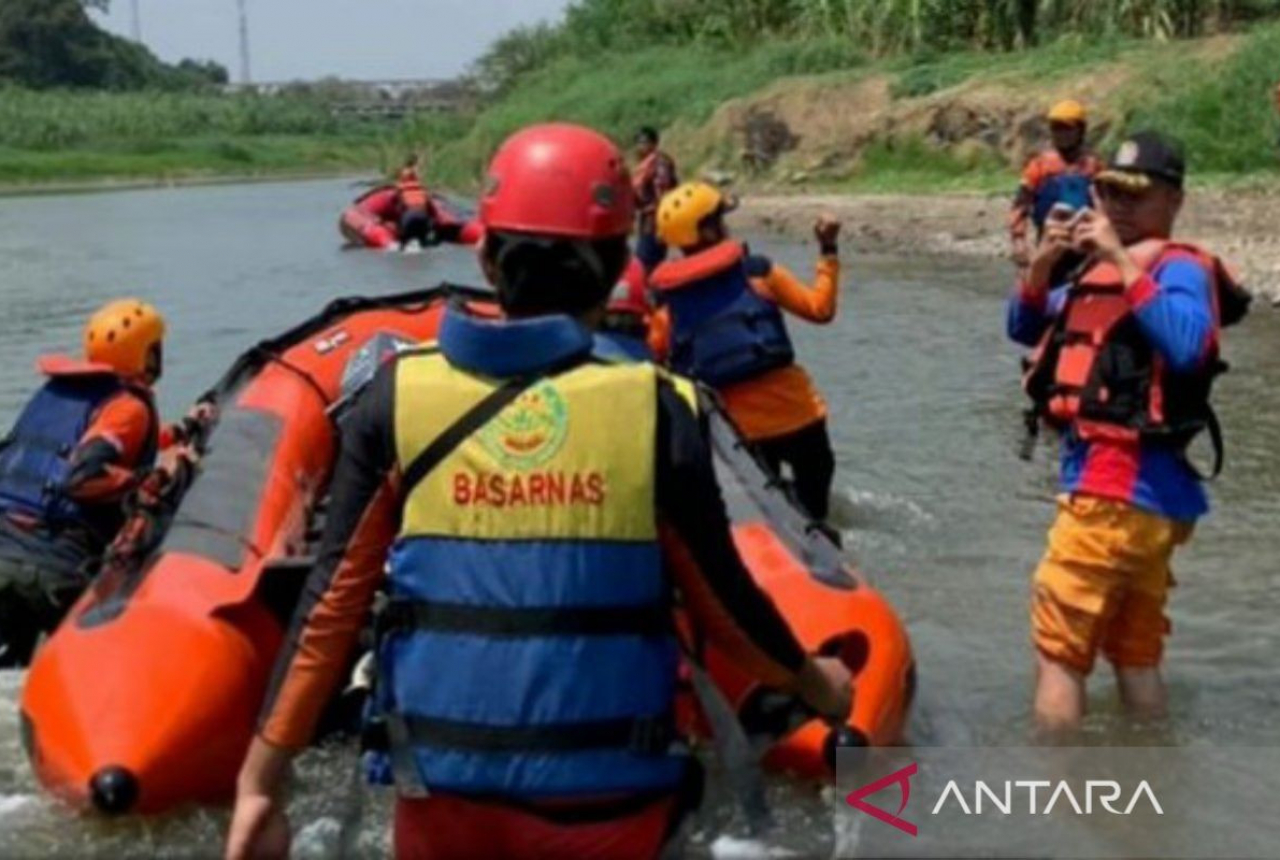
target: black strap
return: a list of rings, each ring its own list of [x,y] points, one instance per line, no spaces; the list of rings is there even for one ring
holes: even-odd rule
[[[401,717],[409,742],[431,747],[495,753],[510,752],[572,752],[596,749],[623,748],[642,755],[662,755],[668,753],[678,736],[673,716],[664,714],[657,716],[536,726],[502,726],[411,716]]]
[[[435,468],[464,442],[484,426],[543,377],[524,377],[510,380],[490,393],[466,412],[419,453],[404,470],[401,485],[402,498],[408,496]]]
[[[1214,453],[1214,460],[1212,470],[1209,477],[1210,480],[1216,479],[1221,473],[1225,462],[1225,446],[1221,424],[1215,410],[1210,406],[1206,407],[1206,428],[1209,434]]]
[[[660,604],[614,607],[554,607],[517,609],[421,601],[394,601],[385,608],[379,627],[384,632],[409,629],[446,633],[460,633],[499,637],[662,635],[671,629],[670,609]]]
[[[1191,462],[1184,448],[1182,454],[1184,462],[1200,480],[1212,481],[1219,477],[1223,469],[1225,461],[1225,446],[1222,428],[1217,415],[1212,406],[1205,403],[1204,428],[1208,434],[1213,452],[1213,463],[1210,473],[1206,476]]]

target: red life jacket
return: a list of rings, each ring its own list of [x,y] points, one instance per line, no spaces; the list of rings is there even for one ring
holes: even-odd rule
[[[1108,263],[1092,265],[1071,284],[1064,307],[1031,356],[1023,383],[1039,417],[1059,430],[1070,431],[1083,440],[1149,441],[1184,448],[1202,429],[1211,431],[1217,456],[1215,473],[1221,464],[1221,434],[1209,400],[1212,383],[1228,367],[1218,356],[1219,328],[1236,323],[1247,313],[1248,297],[1221,260],[1193,245],[1150,239],[1128,249],[1130,255],[1144,271],[1152,272],[1170,259],[1194,259],[1210,273],[1214,331],[1207,359],[1189,374],[1172,372],[1138,327],[1118,267]]]

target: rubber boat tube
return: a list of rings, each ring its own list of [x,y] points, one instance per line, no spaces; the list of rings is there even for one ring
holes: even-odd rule
[[[107,569],[35,656],[19,704],[23,741],[40,784],[74,805],[112,814],[161,812],[179,805],[228,801],[279,649],[305,582],[335,453],[334,420],[354,385],[390,350],[434,337],[447,299],[459,296],[478,308],[488,304],[490,294],[444,285],[436,289],[381,298],[337,300],[311,321],[253,348],[238,360],[208,396],[220,407],[197,478],[181,502],[158,549],[138,570]],[[906,632],[885,600],[846,566],[833,544],[811,528],[741,444],[731,426],[713,410],[710,419],[720,475],[743,559],[809,648],[839,654],[855,670],[856,704],[843,743],[890,744],[900,740],[915,678]],[[771,698],[736,670],[727,656],[710,649],[702,657],[717,685],[733,703],[749,731],[773,740],[765,765],[814,778],[828,778],[833,730],[809,716],[779,721]],[[680,708],[686,730],[697,733],[706,727],[696,703],[686,698]]]
[[[394,248],[399,242],[398,230],[397,191],[394,186],[381,186],[366,192],[344,210],[339,220],[339,232],[349,244],[374,249]],[[430,198],[436,233],[442,241],[468,245],[474,245],[480,237],[479,227],[457,206],[441,195],[432,194]]]

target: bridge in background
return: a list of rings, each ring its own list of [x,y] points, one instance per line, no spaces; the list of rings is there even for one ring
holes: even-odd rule
[[[308,95],[322,99],[334,115],[374,120],[399,120],[420,113],[441,113],[457,111],[473,103],[476,97],[475,89],[465,82],[454,79],[399,79],[352,81],[332,78],[313,82],[294,81],[280,82],[231,83],[224,86],[224,91],[231,94],[246,93],[268,96],[289,94]]]

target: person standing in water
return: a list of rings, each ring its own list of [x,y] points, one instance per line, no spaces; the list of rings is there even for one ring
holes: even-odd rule
[[[653,127],[645,126],[638,131],[635,138],[636,153],[638,162],[633,179],[633,185],[637,208],[636,242],[635,255],[648,274],[667,257],[668,250],[657,235],[656,220],[658,206],[664,195],[676,187],[678,180],[675,161],[659,148],[660,138],[658,131]]]
[[[1027,275],[1008,303],[1008,333],[1017,343],[1037,347],[1024,382],[1039,417],[1062,433],[1061,493],[1046,552],[1035,573],[1030,622],[1038,667],[1034,709],[1038,725],[1052,731],[1078,728],[1086,709],[1086,681],[1100,652],[1114,666],[1123,704],[1139,718],[1165,714],[1167,694],[1160,670],[1169,623],[1165,610],[1173,578],[1169,564],[1175,549],[1185,543],[1209,505],[1200,474],[1187,459],[1187,446],[1200,431],[1210,432],[1220,468],[1221,438],[1208,397],[1214,377],[1226,368],[1219,359],[1220,330],[1242,318],[1249,302],[1220,260],[1201,248],[1171,239],[1184,199],[1185,164],[1179,148],[1159,134],[1145,132],[1125,140],[1098,179],[1094,207],[1075,216],[1050,218]],[[1062,256],[1075,251],[1088,260],[1070,283],[1055,286],[1050,277]]]
[[[84,329],[84,360],[59,355],[43,357],[37,365],[47,381],[29,401],[0,446],[0,666],[27,664],[39,635],[52,631],[90,582],[104,551],[125,523],[123,501],[155,463],[161,434],[152,388],[161,376],[165,321],[152,305],[135,298],[109,303],[93,315]]]
[[[1087,146],[1088,119],[1085,107],[1078,101],[1066,100],[1054,104],[1047,114],[1052,146],[1032,158],[1025,167],[1009,216],[1011,256],[1019,270],[1025,270],[1030,261],[1032,242],[1028,239],[1029,227],[1035,227],[1037,243],[1049,214],[1058,205],[1078,210],[1088,205],[1092,177],[1101,169],[1101,162]],[[1073,256],[1065,253],[1059,265],[1068,265]]]
[[[401,355],[382,369],[345,420],[318,561],[265,702],[260,728],[241,770],[226,852],[229,860],[287,856],[290,836],[281,797],[290,758],[311,741],[319,715],[342,680],[380,587],[386,585],[391,601],[380,619],[375,705],[386,727],[397,793],[393,843],[400,858],[657,858],[699,795],[699,766],[679,738],[673,719],[681,657],[673,615],[678,597],[691,622],[763,684],[792,692],[820,714],[843,721],[852,707],[852,677],[840,660],[809,655],[738,557],[691,384],[646,362],[603,364],[593,359],[593,331],[627,261],[634,205],[622,154],[607,138],[580,126],[553,124],[524,129],[504,142],[491,163],[479,217],[486,231],[480,259],[506,317],[499,321],[450,306],[436,345]]]
[[[399,174],[396,186],[396,210],[398,214],[397,235],[402,250],[412,242],[416,242],[423,248],[435,243],[433,206],[429,192],[422,180],[419,170],[420,158],[416,154],[409,157]]]
[[[819,247],[816,280],[811,288],[786,269],[731,238],[724,217],[736,204],[707,183],[688,183],[664,197],[658,213],[658,233],[665,243],[681,250],[684,258],[663,263],[650,280],[660,311],[654,319],[655,341],[671,367],[716,389],[736,427],[776,473],[788,467],[799,502],[816,521],[826,523],[836,464],[827,425],[827,405],[808,372],[797,361],[783,312],[822,326],[831,322],[837,314],[840,273],[838,241],[840,222],[824,216],[813,229]]]

